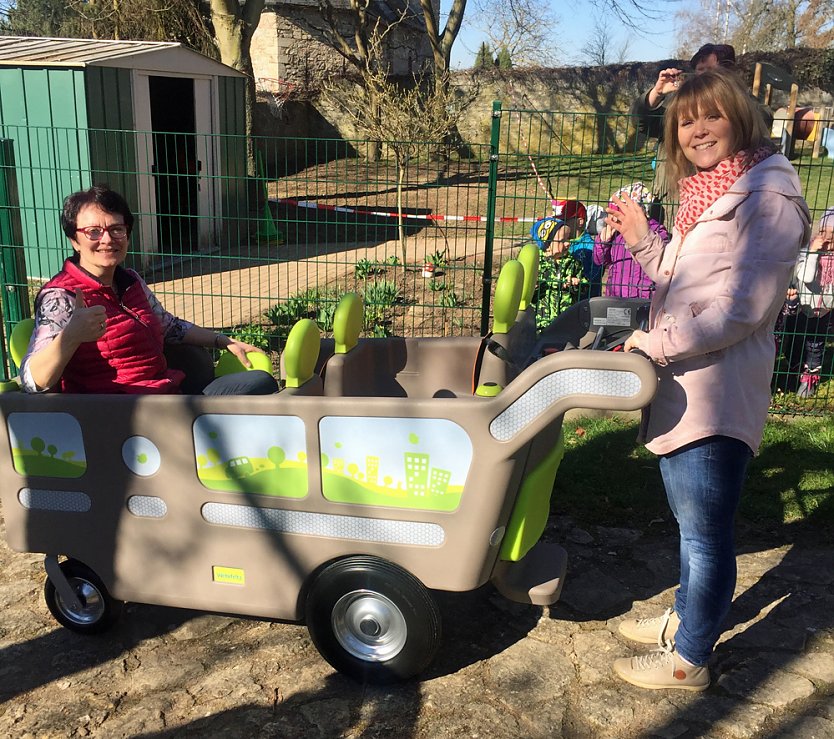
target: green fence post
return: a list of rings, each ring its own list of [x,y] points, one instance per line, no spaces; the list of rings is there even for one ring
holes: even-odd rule
[[[481,335],[485,336],[489,330],[490,304],[492,277],[496,201],[497,193],[500,130],[502,101],[494,101],[492,111],[489,163],[485,237],[485,250],[482,281],[483,288],[481,316]]]
[[[0,292],[2,296],[2,335],[0,343],[0,355],[6,380],[13,374],[8,358],[6,337],[10,335],[11,328],[20,320],[30,315],[26,277],[25,260],[22,245],[22,237],[14,152],[14,142],[10,139],[0,139]]]

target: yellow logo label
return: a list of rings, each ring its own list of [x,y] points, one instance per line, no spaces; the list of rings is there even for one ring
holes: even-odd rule
[[[219,566],[213,566],[213,581],[220,583],[239,585],[245,585],[245,574],[243,569]]]

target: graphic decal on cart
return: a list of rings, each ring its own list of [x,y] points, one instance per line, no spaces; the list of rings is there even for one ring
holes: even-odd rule
[[[452,511],[458,507],[472,458],[472,444],[466,432],[456,423],[443,419],[378,418],[357,417],[325,417],[320,422],[320,433],[323,495],[331,501],[400,507],[437,511]]]
[[[151,476],[157,472],[161,464],[161,455],[157,446],[144,436],[134,436],[127,439],[122,446],[122,459],[129,470],[139,476]]]
[[[83,475],[87,468],[86,459],[81,428],[78,422],[72,415],[65,413],[32,413],[16,412],[8,415],[7,426],[11,443],[13,460],[15,469],[20,475],[35,475],[60,478],[77,478]]]
[[[237,492],[299,498],[306,496],[308,487],[307,456],[303,421],[296,416],[264,416],[205,414],[195,420],[193,430],[197,476],[204,486],[215,491]]]

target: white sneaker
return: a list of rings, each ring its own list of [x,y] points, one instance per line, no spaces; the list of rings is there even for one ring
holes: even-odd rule
[[[649,618],[627,619],[621,622],[619,626],[620,634],[633,641],[646,644],[656,644],[661,648],[674,646],[675,635],[680,623],[678,615],[670,607],[660,616]]]
[[[615,660],[613,667],[616,674],[625,681],[639,687],[650,689],[680,689],[699,692],[708,689],[710,682],[709,669],[705,666],[695,666],[685,662],[672,648],[659,650],[631,658],[622,658]]]

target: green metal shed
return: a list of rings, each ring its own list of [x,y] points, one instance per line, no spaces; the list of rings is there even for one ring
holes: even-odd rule
[[[0,137],[13,140],[24,251],[29,277],[46,278],[57,272],[69,248],[57,222],[62,200],[70,192],[104,181],[123,193],[138,217],[132,244],[144,268],[166,257],[215,250],[225,237],[221,230],[229,215],[241,212],[245,181],[245,77],[238,71],[176,43],[16,37],[0,37]]]

